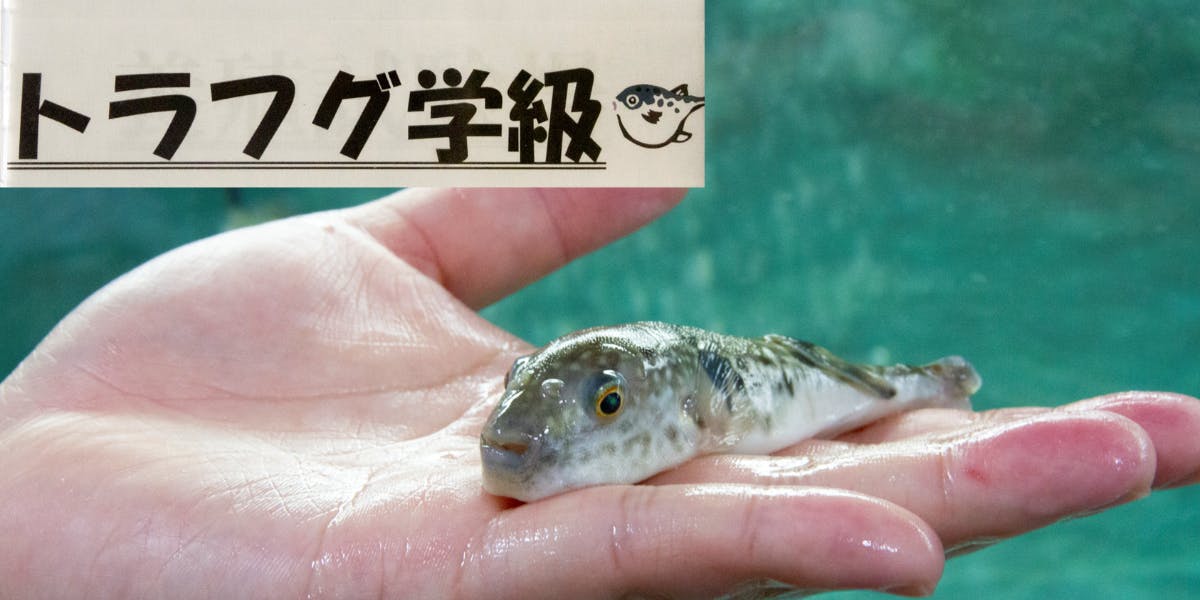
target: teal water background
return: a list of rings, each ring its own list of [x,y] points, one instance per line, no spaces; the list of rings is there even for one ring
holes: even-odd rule
[[[483,311],[486,317],[538,344],[577,327],[641,319],[662,319],[740,334],[785,333],[816,341],[851,359],[918,362],[954,352],[969,357],[985,378],[976,406],[1053,405],[1120,389],[1161,389],[1200,393],[1200,3],[1159,0],[1146,2],[832,2],[708,2],[707,63],[704,115],[707,131],[707,185],[660,221]],[[170,248],[236,226],[295,213],[351,204],[380,195],[379,190],[0,190],[0,374],[6,374],[76,303],[117,275]],[[936,598],[1200,598],[1200,487],[1161,493],[1101,515],[1063,523],[950,562]]]

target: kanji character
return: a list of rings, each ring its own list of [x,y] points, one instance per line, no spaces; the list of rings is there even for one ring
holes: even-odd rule
[[[437,149],[438,163],[461,163],[468,157],[467,140],[468,136],[502,136],[502,127],[498,124],[469,124],[477,110],[476,106],[468,102],[455,102],[447,104],[436,104],[430,108],[430,115],[434,118],[450,118],[450,122],[434,125],[417,125],[409,127],[409,139],[448,138],[449,148]],[[418,75],[418,82],[424,89],[410,92],[408,110],[412,112],[423,111],[427,104],[452,100],[482,99],[485,109],[501,108],[502,96],[495,88],[482,86],[489,72],[472,69],[464,85],[459,70],[448,68],[443,73],[443,80],[448,87],[431,89],[437,82],[436,74],[429,70],[422,70]]]
[[[573,162],[579,162],[584,154],[596,162],[602,149],[592,138],[591,134],[601,110],[601,103],[591,98],[593,74],[589,69],[579,68],[545,73],[545,84],[523,70],[514,79],[506,93],[516,103],[510,111],[510,118],[517,122],[517,127],[509,127],[508,150],[518,152],[521,163],[535,163],[534,143],[546,142],[545,163],[562,163],[562,147],[564,134],[571,139],[564,154]],[[549,112],[537,97],[547,85],[551,90],[551,104]],[[570,96],[570,113],[566,104]]]

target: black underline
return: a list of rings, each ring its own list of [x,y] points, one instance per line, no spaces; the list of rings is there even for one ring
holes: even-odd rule
[[[36,162],[8,162],[9,170],[237,170],[548,170],[605,170],[607,163],[602,162],[581,164],[573,163],[527,163],[493,162],[455,163],[389,161],[367,161],[350,163],[342,161],[269,161],[257,162],[201,161],[160,162],[150,161],[40,161]]]

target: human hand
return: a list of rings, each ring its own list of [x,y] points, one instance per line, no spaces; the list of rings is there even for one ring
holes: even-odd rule
[[[0,597],[232,597],[367,596],[416,597],[603,597],[632,593],[707,596],[747,581],[769,578],[807,589],[886,588],[914,594],[931,588],[942,571],[943,549],[1021,531],[1145,493],[1152,479],[1164,484],[1194,478],[1200,459],[1191,443],[1200,431],[1200,409],[1192,399],[1170,396],[1124,396],[1074,410],[971,413],[928,411],[891,419],[835,442],[807,442],[778,457],[708,457],[657,478],[658,485],[597,487],[525,505],[488,495],[480,488],[478,432],[500,392],[502,373],[528,346],[476,316],[473,311],[657,216],[680,196],[672,191],[408,191],[378,203],[235,231],[170,252],[112,283],[71,313],[0,388]]]

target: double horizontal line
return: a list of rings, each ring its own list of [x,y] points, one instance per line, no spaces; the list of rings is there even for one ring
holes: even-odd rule
[[[606,162],[584,163],[545,163],[489,162],[448,163],[410,161],[239,161],[14,161],[6,163],[9,170],[606,170]]]
[[[370,161],[351,162],[339,161],[176,161],[169,162],[154,161],[19,161],[7,163],[7,167],[13,170],[198,170],[243,169],[270,170],[274,169],[347,170],[361,169],[408,170],[601,170],[607,169],[607,163],[601,162],[578,163],[570,162],[563,163],[477,162],[444,163],[434,162]]]

